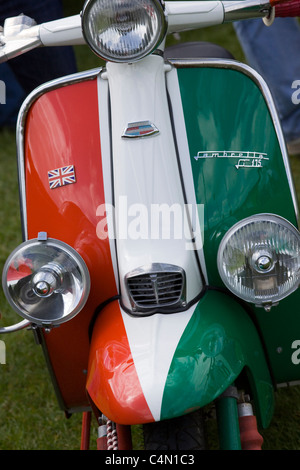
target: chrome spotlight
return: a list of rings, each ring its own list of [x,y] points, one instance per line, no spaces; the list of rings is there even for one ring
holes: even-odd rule
[[[90,279],[88,270],[82,257],[71,247],[65,243],[51,238],[42,241],[35,239],[24,242],[15,249],[8,258],[4,267],[2,280],[4,292],[8,301],[14,310],[22,317],[28,320],[35,325],[49,328],[60,324],[69,320],[79,313],[85,304],[90,291]]]

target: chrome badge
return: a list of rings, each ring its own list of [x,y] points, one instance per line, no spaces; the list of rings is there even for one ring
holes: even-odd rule
[[[122,135],[123,138],[139,138],[156,135],[160,132],[159,131],[155,125],[149,121],[139,121],[141,122],[137,122],[129,123],[124,131]]]

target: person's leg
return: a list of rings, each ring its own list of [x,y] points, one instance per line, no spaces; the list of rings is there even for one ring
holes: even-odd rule
[[[272,26],[267,27],[261,19],[239,21],[234,24],[235,30],[248,62],[266,81],[272,93],[278,112],[281,122],[283,131],[291,153],[300,153],[300,105],[292,98],[295,91],[292,87],[296,80],[300,80],[300,29],[298,21],[293,18],[276,18]],[[292,148],[292,143],[298,140],[298,148]]]
[[[53,47],[49,48],[42,48],[31,51],[24,55],[13,59],[8,63],[13,71],[19,82],[27,94],[39,85],[45,82],[77,71],[74,50],[70,47]],[[63,14],[62,4],[61,0],[8,0],[0,3],[0,24],[4,23],[5,18],[18,15],[22,13],[34,19],[38,24],[49,21],[61,18]]]

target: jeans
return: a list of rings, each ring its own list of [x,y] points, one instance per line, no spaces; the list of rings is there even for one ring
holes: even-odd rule
[[[23,89],[27,94],[42,83],[76,71],[76,64],[73,50],[69,47],[52,47],[50,48],[37,49],[27,53],[8,62],[9,66],[13,71]],[[62,2],[59,0],[7,0],[0,3],[0,24],[2,25],[7,17],[16,16],[22,13],[35,19],[38,24],[44,22],[61,18],[63,15]]]
[[[253,68],[264,78],[270,89],[278,112],[285,138],[288,143],[300,139],[300,104],[294,99],[296,91],[292,86],[298,81],[298,88],[300,84],[300,29],[298,21],[294,18],[277,18],[270,27],[265,26],[261,19],[249,20],[245,20],[234,23],[234,27],[238,38],[242,47],[249,65]],[[297,96],[300,97],[300,91]]]

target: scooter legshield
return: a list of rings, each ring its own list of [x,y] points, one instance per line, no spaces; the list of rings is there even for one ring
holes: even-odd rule
[[[170,101],[174,101],[175,89],[179,90],[183,116],[181,121],[177,108],[173,105],[174,120],[176,131],[180,136],[180,128],[185,126],[186,138],[177,141],[181,151],[191,163],[196,202],[204,205],[204,241],[203,248],[209,286],[224,287],[219,275],[216,261],[220,242],[228,229],[241,220],[256,214],[269,213],[281,216],[298,228],[299,224],[299,210],[287,151],[278,115],[269,89],[262,77],[249,67],[234,60],[215,59],[207,60],[189,60],[173,61],[177,72],[168,75]],[[299,383],[300,378],[299,351],[297,347],[299,344],[300,318],[299,314],[300,288],[282,300],[267,313],[264,309],[250,305],[253,317],[260,331],[268,356],[270,369],[275,383],[281,386],[291,383]]]
[[[61,240],[76,249],[87,265],[91,279],[91,291],[86,305],[76,317],[45,334],[42,330],[38,330],[60,405],[68,414],[89,407],[85,387],[89,348],[89,324],[96,308],[109,298],[117,294],[113,265],[108,238],[100,239],[97,229],[99,221],[97,210],[105,204],[105,196],[103,176],[103,153],[100,141],[99,106],[97,84],[97,70],[92,73],[83,73],[51,82],[34,91],[27,99],[21,111],[18,129],[19,137],[19,175],[21,190],[21,204],[24,239],[37,238],[39,232],[46,232],[48,237]]]
[[[273,388],[261,343],[254,325],[242,306],[227,295],[216,291],[208,291],[199,302],[184,312],[169,315],[159,314],[141,318],[130,316],[124,312],[117,301],[106,306],[96,321],[91,342],[87,383],[87,390],[93,402],[110,419],[121,424],[137,424],[172,418],[204,406],[216,399],[239,376],[243,369],[248,373],[257,405],[258,417],[263,426],[268,426],[273,410]]]

